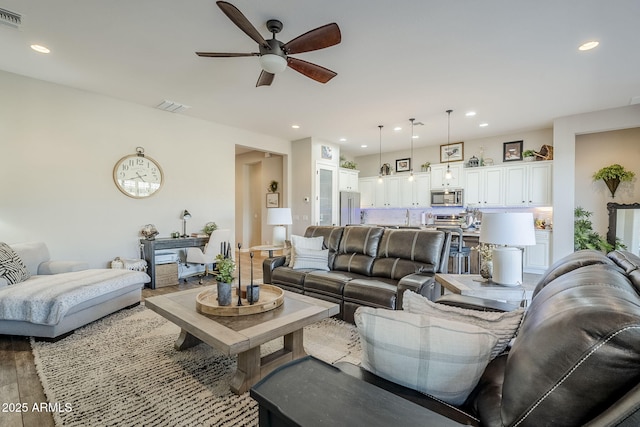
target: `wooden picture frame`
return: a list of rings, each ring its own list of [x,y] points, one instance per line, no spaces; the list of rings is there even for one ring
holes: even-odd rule
[[[279,193],[275,192],[271,193],[267,193],[266,196],[266,207],[269,208],[278,208],[279,206]]]
[[[460,161],[464,161],[464,142],[453,143],[440,145],[440,163]]]
[[[519,141],[515,141],[507,142],[503,143],[503,162],[518,161],[523,161],[523,141],[521,140]]]
[[[409,158],[406,158],[402,159],[397,159],[396,162],[396,172],[400,172],[411,171],[411,159]]]

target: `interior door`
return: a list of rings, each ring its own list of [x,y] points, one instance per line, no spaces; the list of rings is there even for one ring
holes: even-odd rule
[[[314,222],[318,225],[337,225],[337,208],[336,204],[337,192],[335,191],[337,187],[337,168],[333,165],[318,164],[316,172],[316,217]]]

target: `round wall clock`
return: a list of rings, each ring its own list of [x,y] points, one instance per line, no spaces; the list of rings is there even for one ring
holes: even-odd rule
[[[114,181],[119,190],[126,195],[135,198],[144,198],[152,195],[159,191],[163,183],[163,173],[159,164],[150,157],[145,155],[143,147],[136,147],[136,154],[127,155],[120,159],[114,167],[113,174]]]

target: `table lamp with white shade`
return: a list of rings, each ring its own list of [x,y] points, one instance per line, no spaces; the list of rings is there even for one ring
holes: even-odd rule
[[[483,213],[479,242],[487,244],[499,245],[492,250],[493,272],[492,281],[498,284],[506,286],[516,286],[522,284],[523,276],[523,260],[521,247],[535,245],[534,221],[532,213],[510,212],[506,213]]]
[[[285,225],[289,225],[292,224],[291,208],[267,208],[267,225],[274,225],[272,243],[274,245],[284,245],[284,241],[286,240],[286,229]]]

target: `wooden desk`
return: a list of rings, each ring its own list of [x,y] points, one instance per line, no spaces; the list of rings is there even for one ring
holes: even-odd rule
[[[523,273],[523,285],[515,286],[505,286],[496,284],[492,282],[488,282],[479,275],[451,274],[441,274],[439,273],[435,275],[435,281],[441,285],[444,293],[445,289],[453,293],[500,301],[504,301],[519,306],[522,300],[526,301],[525,307],[531,302],[533,292],[538,281],[541,275],[528,273]]]
[[[206,237],[204,238],[194,237],[188,237],[184,238],[157,238],[153,240],[141,239],[139,240],[143,247],[144,258],[147,262],[148,269],[147,272],[151,278],[151,282],[148,284],[152,289],[156,289],[156,274],[155,253],[157,250],[168,249],[173,249],[193,247],[204,247],[210,238]]]

